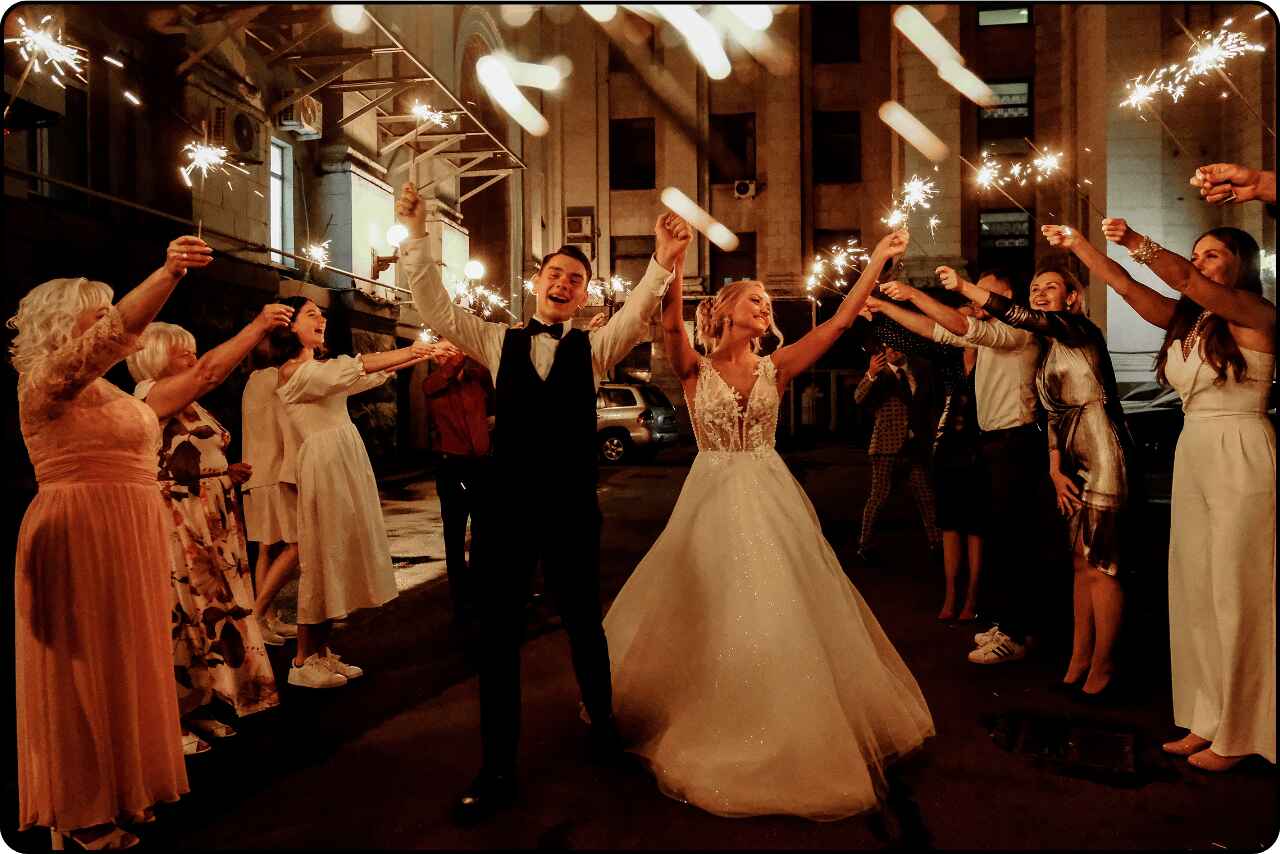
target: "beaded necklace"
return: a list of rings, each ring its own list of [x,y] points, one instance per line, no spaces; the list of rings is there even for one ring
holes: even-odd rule
[[[1188,360],[1191,352],[1198,340],[1205,324],[1212,314],[1207,310],[1203,310],[1200,314],[1192,328],[1184,337],[1182,343],[1182,350],[1184,361]]]

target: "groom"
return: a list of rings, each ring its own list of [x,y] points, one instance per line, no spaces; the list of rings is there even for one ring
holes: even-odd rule
[[[564,246],[545,257],[535,278],[536,312],[525,328],[484,321],[452,303],[442,283],[440,261],[429,256],[424,205],[412,185],[406,184],[396,208],[398,219],[409,231],[401,262],[423,323],[488,369],[494,377],[496,414],[494,483],[476,543],[475,576],[479,617],[479,667],[483,768],[455,806],[455,817],[464,824],[483,820],[513,802],[520,719],[520,650],[525,624],[524,608],[533,572],[541,560],[545,580],[567,632],[576,676],[591,723],[589,742],[592,754],[600,762],[616,758],[622,746],[613,720],[609,656],[602,626],[599,581],[600,512],[597,500],[596,389],[603,378],[642,338],[693,232],[675,215],[660,216],[655,227],[656,251],[643,278],[607,325],[589,332],[574,328],[571,320],[586,301],[591,262],[574,246]]]

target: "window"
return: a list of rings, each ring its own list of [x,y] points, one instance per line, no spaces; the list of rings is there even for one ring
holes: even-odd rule
[[[982,108],[979,115],[982,120],[1021,118],[1030,117],[1030,84],[1026,81],[1013,82],[989,84],[996,98],[998,106],[991,108]]]
[[[629,388],[610,388],[606,387],[600,389],[598,397],[598,408],[632,407],[638,405],[633,390]]]
[[[998,265],[1007,269],[1020,281],[1023,274],[1033,266],[1034,252],[1030,216],[1022,211],[988,211],[980,213],[979,221],[980,225],[978,248],[978,269],[987,269]],[[1018,288],[1019,282],[1015,282],[1013,287]]]
[[[626,237],[611,237],[612,260],[610,268],[613,274],[628,280],[634,285],[639,283],[645,272],[655,249],[655,240],[653,236],[644,236]]]
[[[710,244],[711,253],[710,262],[710,280],[708,284],[708,293],[714,293],[727,284],[739,280],[756,278],[756,236],[754,232],[738,232],[739,244],[734,252],[725,252],[714,244]]]
[[[813,116],[813,179],[815,183],[845,183],[861,181],[860,114],[856,111],[814,111]]]
[[[289,252],[293,251],[292,149],[288,144],[272,138],[270,149],[269,176],[269,212],[270,244],[273,248]],[[273,251],[269,256],[272,263],[295,266],[294,260]]]
[[[1034,137],[1034,119],[1032,107],[1032,89],[1029,80],[989,83],[998,103],[996,107],[980,108],[978,112],[978,139],[980,146],[995,155],[1025,155],[1030,149],[1024,139]]]
[[[982,9],[978,11],[978,27],[1013,25],[1026,25],[1031,23],[1029,6],[1017,6],[1004,8]]]
[[[656,142],[655,119],[651,118],[633,119],[610,119],[610,190],[652,189],[656,187]]]
[[[756,173],[755,113],[710,115],[710,134],[720,141],[737,162],[726,162],[709,155],[710,179],[712,184],[727,184],[741,179],[754,180]]]
[[[856,3],[836,2],[823,2],[810,4],[812,26],[811,53],[814,63],[860,62],[859,37],[859,12]]]

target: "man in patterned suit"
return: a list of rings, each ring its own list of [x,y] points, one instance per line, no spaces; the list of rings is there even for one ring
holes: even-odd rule
[[[934,425],[929,423],[930,399],[926,372],[912,373],[902,353],[886,345],[882,351],[872,356],[866,373],[855,389],[855,403],[875,409],[875,423],[868,450],[872,471],[871,491],[865,506],[857,554],[864,564],[880,564],[880,558],[869,548],[876,520],[890,492],[895,469],[901,462],[909,467],[909,482],[927,534],[931,550],[940,548],[941,534],[935,523],[935,499],[926,474],[928,442],[932,439]]]

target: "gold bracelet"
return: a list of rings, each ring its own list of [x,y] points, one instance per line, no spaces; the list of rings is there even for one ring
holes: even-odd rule
[[[1137,248],[1130,251],[1130,255],[1134,260],[1143,265],[1149,265],[1156,257],[1161,250],[1162,252],[1162,247],[1145,235]]]

